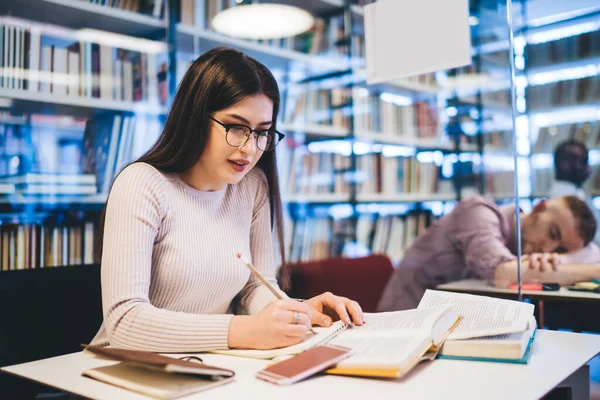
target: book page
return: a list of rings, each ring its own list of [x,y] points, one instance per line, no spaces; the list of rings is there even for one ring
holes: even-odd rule
[[[527,303],[522,303],[515,301],[458,293],[431,290],[427,290],[419,304],[418,309],[443,305],[450,305],[463,319],[449,336],[448,340],[464,339],[525,331],[534,311],[534,305]]]
[[[352,348],[352,355],[348,358],[338,363],[336,367],[345,368],[402,368],[413,359],[415,354],[421,352],[423,348],[431,343],[430,339],[426,335],[416,336],[394,336],[373,338],[354,335],[345,335],[345,332],[329,342],[332,344]]]
[[[392,312],[374,313],[365,313],[366,324],[362,326],[351,326],[341,335],[345,336],[378,337],[384,336],[413,335],[421,333],[430,334],[436,322],[449,308],[448,306],[440,307],[435,307],[409,310]]]
[[[345,368],[353,367],[358,368],[402,368],[418,354],[431,344],[431,333],[437,321],[450,310],[448,306],[383,313],[365,313],[366,324],[362,326],[351,326],[329,342],[336,345],[352,348],[352,356],[338,364],[338,367]]]

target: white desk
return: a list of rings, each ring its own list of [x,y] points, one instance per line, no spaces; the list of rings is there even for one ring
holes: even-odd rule
[[[185,398],[212,399],[233,399],[242,398],[300,400],[319,398],[350,399],[416,399],[538,399],[575,373],[583,366],[600,351],[600,335],[585,335],[563,332],[539,331],[533,346],[533,355],[528,365],[441,360],[421,364],[403,380],[382,380],[332,376],[317,376],[288,387],[280,387],[255,379],[254,374],[266,365],[265,361],[217,355],[201,355],[206,363],[235,369],[237,378],[236,382]],[[80,372],[88,368],[112,364],[114,362],[96,359],[82,353],[74,353],[58,357],[2,368],[6,372],[85,397],[101,399],[142,399],[140,395],[83,377]],[[589,397],[589,370],[588,375],[579,380],[580,388],[584,392],[582,397]]]
[[[450,291],[471,293],[475,294],[500,295],[504,297],[508,297],[513,294],[516,299],[517,294],[517,290],[502,289],[496,288],[483,280],[469,279],[471,280],[464,280],[438,285],[435,289]],[[562,287],[557,291],[532,291],[524,290],[522,295],[537,299],[542,299],[568,301],[580,301],[591,302],[600,304],[600,293],[571,291]]]

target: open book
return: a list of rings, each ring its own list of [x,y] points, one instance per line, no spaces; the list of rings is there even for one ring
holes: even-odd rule
[[[459,325],[460,317],[448,306],[384,313],[366,314],[367,325],[350,327],[332,339],[329,343],[334,345],[352,348],[352,356],[340,362],[333,368],[325,371],[330,374],[397,378],[403,376],[422,360],[430,360],[434,358],[440,346],[455,327]]]
[[[526,363],[530,352],[526,352],[531,346],[537,325],[533,314],[535,309],[532,304],[488,297],[431,290],[427,290],[420,303],[418,308],[427,308],[439,305],[450,305],[462,318],[461,323],[448,337],[441,349],[439,358]]]
[[[365,376],[394,377],[402,376],[421,360],[424,354],[431,349],[435,351],[459,320],[458,315],[449,307],[435,307],[427,309],[369,314],[364,314],[368,324],[360,327],[349,326],[339,321],[328,328],[316,328],[317,335],[309,334],[304,342],[288,347],[271,350],[235,350],[215,351],[216,353],[255,358],[270,359],[290,355],[294,355],[326,342],[334,345],[352,348],[352,355],[326,372],[334,374],[344,374]]]

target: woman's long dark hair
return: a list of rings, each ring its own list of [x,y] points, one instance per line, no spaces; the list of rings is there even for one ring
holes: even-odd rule
[[[219,47],[206,52],[193,62],[180,83],[164,127],[159,138],[149,151],[133,162],[144,162],[158,169],[169,172],[183,172],[195,165],[205,150],[209,134],[209,116],[213,113],[231,106],[248,96],[263,94],[273,102],[273,128],[276,124],[280,101],[279,88],[271,72],[262,64],[241,52],[229,48]],[[282,263],[281,278],[282,288],[286,289],[289,285],[289,275],[286,267],[284,246],[282,208],[275,151],[264,152],[257,165],[265,173],[268,184],[272,227],[275,231]],[[97,256],[101,257],[104,226],[104,212],[100,224],[97,249]]]

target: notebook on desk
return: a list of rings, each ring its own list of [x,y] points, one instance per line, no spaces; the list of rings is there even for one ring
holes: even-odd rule
[[[148,352],[93,346],[85,346],[85,351],[102,357],[120,361],[119,363],[112,365],[85,370],[82,375],[99,381],[143,394],[158,399],[172,399],[225,384],[234,380],[235,373],[231,370],[179,359]]]

